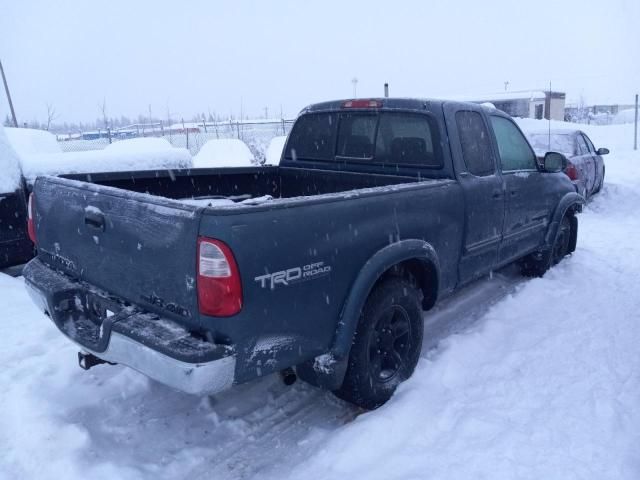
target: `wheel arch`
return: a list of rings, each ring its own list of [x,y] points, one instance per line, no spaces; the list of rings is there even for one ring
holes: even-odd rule
[[[555,240],[562,218],[567,214],[571,215],[572,231],[571,241],[569,247],[569,251],[572,252],[575,250],[577,241],[577,218],[574,216],[581,211],[585,201],[582,196],[575,192],[569,192],[561,199],[553,213],[545,238],[545,247],[550,249]]]
[[[323,362],[322,368],[315,368],[315,359],[298,366],[297,371],[301,378],[310,383],[332,390],[337,389],[342,383],[346,369],[353,338],[361,312],[370,293],[378,283],[391,275],[402,276],[412,279],[423,293],[422,306],[424,310],[431,308],[437,300],[440,282],[440,264],[435,250],[430,243],[417,239],[408,239],[391,244],[376,252],[363,266],[352,285],[348,296],[343,306],[328,356],[328,362]]]

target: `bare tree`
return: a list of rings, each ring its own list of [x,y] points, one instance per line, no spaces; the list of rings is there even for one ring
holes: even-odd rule
[[[47,117],[46,130],[49,131],[51,126],[52,122],[56,120],[59,116],[56,112],[55,108],[52,104],[48,103],[46,104],[47,112]]]

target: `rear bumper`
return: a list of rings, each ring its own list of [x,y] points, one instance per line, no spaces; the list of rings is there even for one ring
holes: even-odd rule
[[[115,298],[53,270],[38,259],[33,259],[25,268],[23,273],[27,290],[38,307],[49,316],[59,329],[82,350],[103,360],[128,366],[155,380],[181,391],[194,394],[212,394],[226,389],[234,383],[236,359],[233,349],[226,345],[219,345],[196,338],[180,325],[169,319],[136,309]]]

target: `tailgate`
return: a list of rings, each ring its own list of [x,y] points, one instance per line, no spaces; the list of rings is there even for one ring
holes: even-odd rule
[[[34,187],[36,232],[39,256],[44,261],[98,288],[146,309],[194,326],[198,326],[196,284],[196,249],[200,214],[198,208],[159,197],[55,177],[39,177]]]

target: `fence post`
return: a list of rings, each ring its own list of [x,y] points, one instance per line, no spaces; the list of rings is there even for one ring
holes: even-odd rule
[[[182,124],[184,133],[185,131],[186,137],[186,145],[187,151],[189,148],[189,134],[188,129],[186,129],[184,124],[184,120],[182,117]]]
[[[112,142],[112,138],[111,131],[110,127],[107,127],[107,131],[109,144],[113,143]]]
[[[236,122],[237,132],[237,137],[238,139],[242,138],[240,136],[240,125],[239,121]]]
[[[286,134],[285,127],[285,122],[284,118],[281,118],[282,126],[282,134],[284,135]]]

